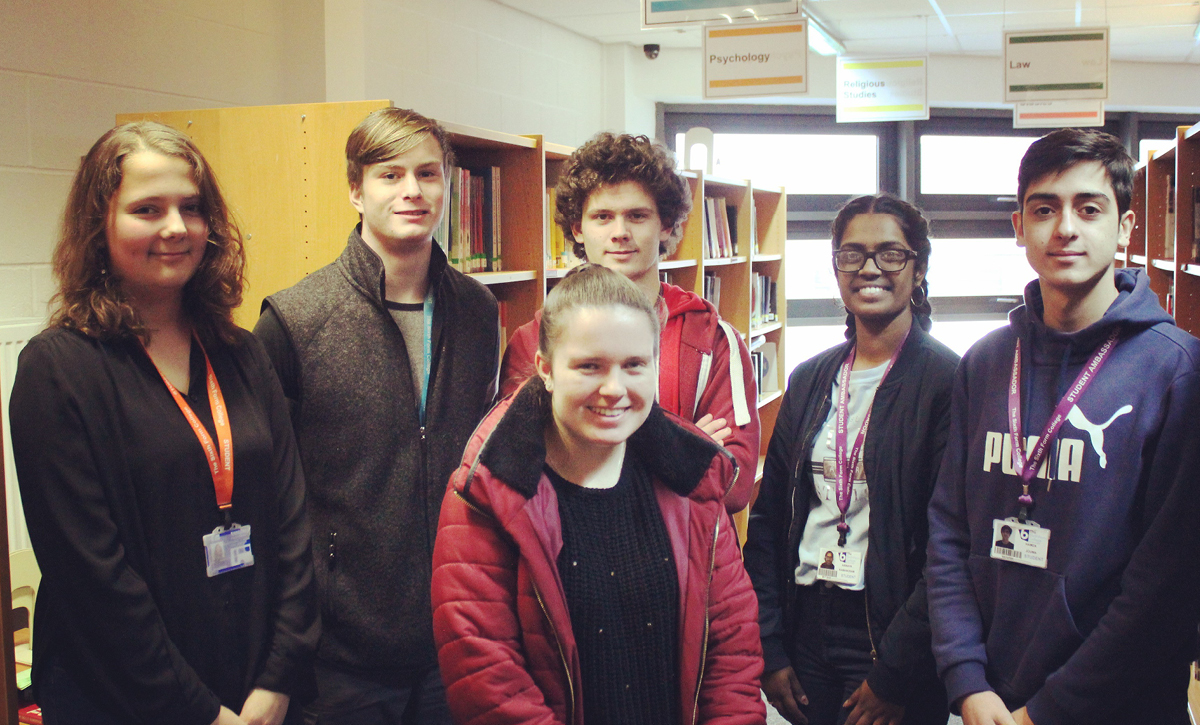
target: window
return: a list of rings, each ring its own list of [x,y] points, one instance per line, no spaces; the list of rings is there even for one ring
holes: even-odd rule
[[[961,354],[981,336],[1006,323],[1008,311],[1020,303],[1024,287],[1035,275],[1015,241],[1010,217],[1015,208],[1017,166],[1029,145],[1052,129],[1013,129],[1011,110],[934,109],[928,121],[837,125],[831,107],[794,107],[710,104],[661,107],[664,137],[682,143],[682,134],[694,126],[706,127],[714,131],[714,174],[784,185],[788,192],[788,241],[786,250],[787,334],[784,365],[786,369],[843,340],[845,314],[832,270],[829,230],[838,208],[852,196],[885,190],[913,201],[930,219],[934,246],[929,274],[934,310],[934,336]],[[1144,157],[1146,148],[1163,148],[1175,136],[1177,126],[1194,124],[1194,118],[1167,114],[1109,112],[1104,130],[1121,138]]]
[[[1031,137],[979,136],[946,136],[929,134],[920,136],[920,190],[922,194],[971,195],[998,195],[1015,196],[1018,166],[1022,157],[1035,138]],[[970,163],[969,173],[964,173],[964,164]]]
[[[1139,153],[1138,157],[1139,163],[1146,163],[1149,159],[1149,152],[1153,150],[1160,153],[1174,143],[1175,139],[1150,139],[1144,138],[1139,141]]]
[[[730,179],[752,179],[755,183],[785,187],[789,194],[823,194],[856,195],[874,192],[878,187],[878,138],[872,135],[714,133],[713,176]],[[676,136],[676,149],[682,149],[684,133]]]

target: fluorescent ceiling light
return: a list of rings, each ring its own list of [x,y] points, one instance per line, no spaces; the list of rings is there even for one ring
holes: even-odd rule
[[[808,40],[810,48],[819,54],[827,56],[846,54],[846,49],[842,42],[833,36],[825,27],[822,21],[806,8],[804,13],[808,16],[809,26]]]

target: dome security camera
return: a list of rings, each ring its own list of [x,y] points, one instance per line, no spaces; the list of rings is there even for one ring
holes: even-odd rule
[[[652,60],[656,59],[659,55],[660,51],[660,44],[645,44],[642,48],[647,59]]]

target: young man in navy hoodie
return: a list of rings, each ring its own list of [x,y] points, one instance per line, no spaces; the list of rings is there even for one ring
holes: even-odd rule
[[[1126,725],[1187,723],[1188,666],[1196,651],[1200,542],[1200,432],[1195,421],[1200,407],[1200,342],[1176,327],[1140,270],[1114,269],[1114,253],[1127,245],[1135,222],[1130,206],[1134,163],[1116,137],[1094,130],[1063,129],[1035,141],[1021,162],[1014,229],[1038,278],[1025,288],[1025,304],[1011,312],[1009,325],[986,336],[961,359],[953,394],[951,432],[929,513],[928,594],[935,657],[949,697],[968,725],[1115,723]],[[994,546],[1005,526],[1011,529],[1012,548]]]

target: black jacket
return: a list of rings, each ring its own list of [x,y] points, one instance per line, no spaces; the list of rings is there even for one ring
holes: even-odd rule
[[[875,395],[870,427],[864,444],[863,463],[869,487],[870,523],[865,575],[871,639],[879,657],[867,680],[874,693],[889,701],[905,705],[915,696],[925,698],[937,682],[932,653],[923,572],[928,531],[926,513],[946,439],[952,379],[959,357],[915,324],[896,362]],[[751,512],[744,559],[758,596],[766,673],[791,665],[788,655],[797,589],[794,574],[798,561],[798,548],[807,521],[814,484],[810,465],[813,443],[831,409],[831,389],[840,366],[853,343],[849,341],[809,359],[792,372],[768,449],[761,489]]]
[[[444,490],[470,435],[491,404],[497,382],[499,351],[498,305],[486,287],[449,267],[440,247],[433,245],[429,274],[434,297],[433,350],[425,424],[422,428],[403,333],[385,306],[383,261],[364,243],[356,227],[341,257],[288,289],[268,297],[255,332],[262,338],[293,408],[292,416],[308,486],[315,568],[322,605],[323,635],[317,654],[323,662],[382,681],[401,683],[437,664],[431,626],[430,585],[433,546]]]
[[[302,473],[283,395],[260,344],[246,331],[234,346],[209,341],[207,351],[225,401],[233,436],[234,478],[232,521],[252,527],[253,566],[208,578],[202,537],[224,522],[203,448],[137,340],[100,340],[61,328],[50,328],[32,339],[21,354],[10,405],[13,449],[30,534],[42,574],[36,605],[37,635],[34,639],[34,691],[39,700],[52,662],[66,670],[96,707],[119,722],[209,725],[222,705],[239,712],[246,696],[257,687],[294,695],[311,661],[319,634]],[[206,385],[204,356],[193,344],[187,402],[210,435],[216,439]]]

